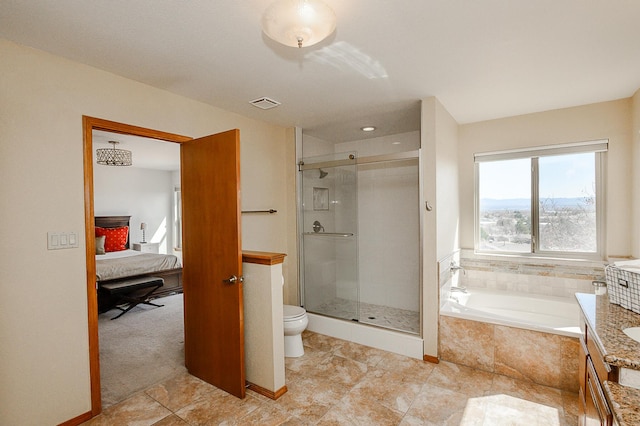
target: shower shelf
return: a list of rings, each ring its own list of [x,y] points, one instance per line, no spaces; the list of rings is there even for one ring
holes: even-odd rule
[[[351,237],[355,234],[351,233],[339,233],[319,232],[304,232],[303,235],[323,236],[334,237]]]

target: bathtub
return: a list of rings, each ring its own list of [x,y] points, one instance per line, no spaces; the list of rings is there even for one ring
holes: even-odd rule
[[[575,362],[579,355],[580,311],[576,299],[483,289],[467,288],[467,292],[443,292],[439,330],[439,355],[442,360],[559,389],[579,392],[578,367]]]
[[[479,288],[467,288],[465,292],[458,291],[444,292],[443,302],[439,314],[471,320],[557,334],[572,337],[578,337],[580,333],[579,323],[580,319],[580,313],[578,305],[575,299],[522,293],[517,293]]]

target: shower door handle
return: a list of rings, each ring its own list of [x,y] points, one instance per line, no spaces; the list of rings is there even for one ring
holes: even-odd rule
[[[301,235],[308,235],[326,237],[351,237],[355,234],[351,233],[338,233],[318,232],[305,232]]]
[[[224,283],[233,284],[237,283],[235,282],[240,282],[241,284],[244,280],[244,277],[242,276],[238,277],[234,275],[233,275],[227,279],[223,280]]]

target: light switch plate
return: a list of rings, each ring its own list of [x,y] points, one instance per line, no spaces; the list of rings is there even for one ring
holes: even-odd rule
[[[48,249],[51,250],[58,249],[60,245],[59,240],[59,233],[55,232],[48,232]]]
[[[48,250],[54,250],[72,248],[78,248],[78,236],[77,232],[70,231],[62,232],[51,231],[47,233],[47,246]]]

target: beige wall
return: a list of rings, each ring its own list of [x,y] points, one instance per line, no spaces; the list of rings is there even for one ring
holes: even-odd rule
[[[464,125],[459,126],[459,143],[458,164],[460,175],[460,244],[462,248],[472,249],[474,245],[474,153],[602,139],[609,139],[608,166],[606,187],[607,207],[606,216],[607,238],[607,255],[631,255],[631,249],[631,176],[632,169],[631,156],[631,98],[613,101],[519,116]]]
[[[437,212],[437,261],[459,249],[459,219],[460,215],[459,202],[459,176],[457,159],[458,151],[458,124],[443,106],[437,101],[436,106],[436,188],[438,207]]]
[[[636,258],[640,258],[640,185],[638,184],[640,181],[640,89],[632,96],[632,116],[631,133],[632,155],[632,172],[631,176],[632,182],[631,186],[633,203],[632,208],[632,243],[632,255]]]
[[[246,118],[121,77],[0,39],[0,176],[2,180],[0,295],[0,424],[45,425],[60,423],[90,410],[84,224],[82,114],[195,137],[235,128],[241,129],[242,208],[276,208],[279,214],[243,218],[243,248],[276,251],[295,255],[295,216],[292,186],[295,175],[294,134],[286,129]],[[76,231],[81,236],[80,247],[66,250],[47,251],[47,231]],[[289,256],[285,264],[288,284],[296,287],[295,257]]]
[[[435,97],[422,100],[421,116],[421,166],[422,192],[421,206],[423,231],[422,236],[423,265],[422,286],[422,306],[424,354],[433,357],[438,357],[438,323],[439,307],[438,260],[458,249],[457,224],[459,215],[458,198],[458,176],[456,160],[457,146],[457,123]],[[432,208],[431,212],[425,209],[427,201]]]
[[[285,284],[283,292],[284,303],[294,305],[299,304],[298,261],[298,242],[297,219],[296,180],[298,173],[296,154],[296,128],[288,128],[286,134],[286,148],[284,166],[286,181],[286,186],[281,189],[286,195],[287,202],[280,222],[284,220],[286,239],[287,256],[283,265],[283,274],[285,278]]]

